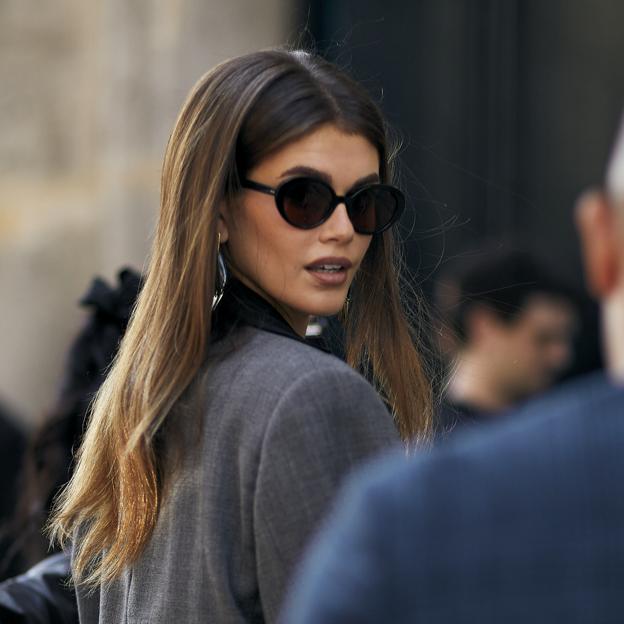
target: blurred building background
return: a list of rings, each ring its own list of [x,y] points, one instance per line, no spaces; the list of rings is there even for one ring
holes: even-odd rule
[[[288,0],[129,0],[50,0],[4,0],[0,1],[0,251],[0,350],[0,396],[31,423],[54,398],[68,342],[81,323],[81,313],[76,304],[94,274],[112,278],[121,265],[143,268],[158,207],[160,165],[168,135],[187,92],[202,73],[228,57],[283,42],[292,35],[293,8]]]
[[[186,93],[200,75],[222,59],[251,50],[296,40],[303,31],[323,54],[349,68],[377,96],[390,119],[404,136],[403,184],[419,211],[407,215],[403,223],[410,264],[427,293],[445,261],[486,239],[509,238],[542,256],[552,268],[580,289],[582,274],[572,219],[573,199],[585,185],[600,183],[611,137],[623,103],[624,5],[620,0],[382,0],[91,0],[4,0],[0,1],[0,275],[2,313],[0,317],[0,396],[32,423],[54,396],[67,344],[82,320],[76,302],[95,273],[111,278],[122,264],[143,267],[158,206],[159,171],[167,137]],[[578,371],[599,365],[593,309],[589,303]]]

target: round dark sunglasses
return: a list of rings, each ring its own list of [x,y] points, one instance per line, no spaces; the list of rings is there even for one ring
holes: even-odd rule
[[[405,198],[400,190],[392,186],[378,183],[365,185],[343,196],[338,196],[328,184],[318,179],[307,177],[298,177],[286,181],[275,188],[246,179],[242,180],[241,185],[246,188],[274,196],[278,211],[289,224],[302,229],[312,229],[327,221],[338,205],[344,202],[349,217],[356,232],[367,235],[378,234],[392,226],[400,216],[405,206]]]

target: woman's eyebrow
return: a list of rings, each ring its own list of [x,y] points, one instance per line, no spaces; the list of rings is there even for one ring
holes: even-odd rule
[[[380,183],[380,177],[378,173],[371,173],[359,179],[353,184],[349,190],[352,191],[352,190],[365,185],[375,183]]]
[[[280,179],[295,175],[300,175],[319,179],[331,186],[332,186],[332,177],[327,173],[308,166],[295,166],[285,171],[280,175]],[[356,180],[349,190],[371,183],[378,183],[380,178],[378,173],[371,173]]]
[[[331,176],[328,174],[311,167],[305,166],[295,166],[285,171],[280,175],[280,179],[291,176],[297,175],[319,179],[331,186],[332,180]]]

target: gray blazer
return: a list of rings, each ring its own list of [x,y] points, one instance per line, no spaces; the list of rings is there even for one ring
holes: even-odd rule
[[[344,476],[365,459],[399,442],[392,419],[371,385],[339,359],[295,340],[246,325],[213,346],[208,362],[173,414],[172,437],[177,429],[186,438],[176,471],[168,486],[154,533],[141,558],[116,581],[90,594],[78,589],[79,616],[84,623],[239,623],[275,621],[289,581],[305,547],[327,510]]]

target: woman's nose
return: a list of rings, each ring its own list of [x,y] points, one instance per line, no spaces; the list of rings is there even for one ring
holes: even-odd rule
[[[335,207],[335,208],[329,219],[321,226],[320,238],[324,241],[336,240],[349,242],[353,237],[355,232],[347,211],[346,205],[342,202]]]

